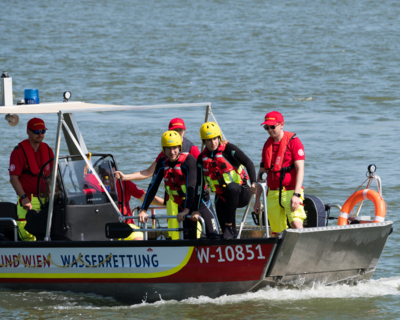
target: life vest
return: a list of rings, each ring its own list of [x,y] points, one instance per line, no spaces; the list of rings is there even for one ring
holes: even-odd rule
[[[30,174],[36,176],[39,174],[40,170],[37,163],[36,162],[34,154],[33,149],[28,139],[19,143],[16,148],[17,150],[18,146],[21,148],[26,158],[28,166],[28,169],[23,170],[21,174]],[[50,148],[46,143],[42,142],[39,147],[38,151],[40,152],[40,156],[43,164],[50,160]]]
[[[278,151],[276,155],[275,161],[276,162],[272,163],[272,159],[273,145],[274,141],[272,137],[269,137],[266,142],[266,145],[264,157],[265,159],[264,168],[273,172],[280,173],[279,180],[280,178],[279,195],[279,205],[283,208],[281,201],[281,197],[283,186],[283,181],[285,177],[286,173],[295,168],[294,164],[287,167],[283,167],[283,163],[288,146],[290,142],[297,134],[289,132],[284,131],[284,135],[282,139],[278,148]]]
[[[166,192],[168,196],[167,201],[172,198],[174,202],[180,205],[184,202],[186,194],[186,182],[187,178],[185,174],[184,175],[181,168],[182,162],[183,164],[190,153],[182,152],[179,157],[175,164],[175,167],[170,167],[169,162],[166,157],[164,168],[164,181]]]
[[[269,137],[266,143],[265,159],[265,163],[264,165],[265,169],[270,170],[274,172],[279,172],[283,169],[282,166],[284,161],[284,157],[286,153],[286,151],[290,141],[294,138],[296,134],[294,133],[288,132],[284,132],[284,135],[280,143],[276,157],[275,163],[272,164],[272,159],[273,145],[274,141],[272,137]]]
[[[207,156],[207,148],[204,149],[201,155],[203,163],[203,171],[206,182],[209,188],[218,195],[223,200],[225,199],[220,195],[224,194],[224,188],[229,184],[233,182],[241,185],[249,179],[243,165],[238,166],[240,167],[235,167],[223,156],[223,152],[226,148],[226,144],[222,145],[220,144],[218,148],[215,152],[214,160]]]

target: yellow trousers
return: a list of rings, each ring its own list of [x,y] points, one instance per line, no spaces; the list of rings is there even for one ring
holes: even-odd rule
[[[172,196],[167,202],[167,214],[170,215],[174,216],[178,215],[179,211],[179,209],[178,204],[171,200]],[[179,223],[176,218],[171,218],[173,219],[168,219],[168,228],[179,228]],[[179,238],[179,232],[175,231],[170,231],[169,234],[173,241],[174,240],[178,240]],[[197,222],[197,238],[201,238],[202,230],[200,222]]]
[[[125,240],[135,240],[139,237],[143,239],[143,233],[141,232],[132,232],[131,235],[124,239]],[[133,224],[129,224],[130,227],[134,229],[140,229],[139,227]]]
[[[36,237],[31,234],[25,230],[26,221],[24,220],[20,220],[22,221],[17,221],[18,229],[19,227],[19,232],[20,236],[23,241],[36,241]],[[26,214],[28,210],[24,209],[20,204],[20,200],[19,202],[20,197],[18,197],[17,212],[18,219],[24,219],[26,218]],[[39,199],[31,194],[31,198],[32,210],[39,211],[41,210],[40,205]],[[42,199],[43,203],[44,199]]]
[[[293,213],[291,207],[291,200],[293,196],[294,190],[288,190],[282,189],[281,203],[284,208],[279,205],[279,190],[269,190],[267,199],[268,213],[268,217],[271,229],[274,232],[281,232],[287,229],[287,219],[290,223],[294,221],[298,221],[302,223],[306,217],[305,211],[303,206],[301,204]],[[301,200],[304,200],[304,193],[303,188],[300,193],[301,195]]]

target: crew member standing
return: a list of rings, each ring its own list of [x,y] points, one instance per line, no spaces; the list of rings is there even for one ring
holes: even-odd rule
[[[256,193],[256,176],[253,162],[235,145],[226,141],[222,141],[222,135],[219,126],[213,122],[205,122],[200,129],[200,136],[206,146],[197,160],[197,182],[201,191],[205,182],[211,191],[216,192],[215,203],[216,211],[223,234],[223,239],[232,239],[237,237],[236,224],[236,209],[248,205],[251,198],[251,193]],[[243,168],[247,169],[249,176]]]
[[[165,156],[158,160],[152,180],[150,184],[141,210],[138,215],[139,221],[143,223],[148,220],[147,210],[156,193],[163,178],[167,195],[167,211],[168,215],[177,215],[177,219],[169,219],[168,224],[168,228],[179,228],[178,221],[183,221],[185,228],[192,229],[189,233],[189,239],[197,238],[198,233],[197,222],[194,223],[187,220],[186,216],[192,213],[192,208],[194,203],[196,180],[196,161],[193,156],[187,153],[181,152],[182,146],[181,136],[176,131],[168,131],[163,134],[161,141],[161,145]],[[205,205],[206,201],[204,201],[197,212],[191,214],[192,220],[197,221],[201,215],[205,222],[206,230],[203,230],[209,238],[215,239],[219,238],[217,232],[216,223],[213,216],[214,215],[212,206]],[[170,232],[172,239],[179,239],[179,232]],[[204,191],[203,187],[200,191]]]
[[[46,162],[54,157],[53,151],[46,143],[42,142],[44,138],[47,129],[43,120],[38,118],[34,118],[28,121],[27,128],[28,139],[21,142],[16,146],[11,154],[9,171],[10,175],[10,181],[18,196],[17,212],[18,218],[17,224],[19,229],[20,237],[25,241],[35,241],[36,239],[33,235],[27,232],[24,227],[26,223],[25,217],[28,210],[33,210],[40,211],[40,204],[37,193],[37,181],[40,169]],[[45,169],[49,174],[52,166],[49,165]]]
[[[196,160],[200,153],[199,148],[192,143],[191,141],[184,137],[186,128],[184,121],[180,118],[175,118],[170,121],[169,125],[169,129],[177,132],[181,136],[182,142],[182,152],[188,153],[192,155]],[[144,170],[129,174],[124,175],[124,180],[143,180],[149,178],[153,175],[158,161],[165,156],[163,151],[159,153],[159,154],[154,162],[150,166],[150,167]]]
[[[270,136],[265,143],[262,152],[262,159],[258,176],[258,181],[260,181],[260,174],[267,171],[267,182],[268,190],[267,195],[268,217],[272,232],[278,233],[284,231],[287,227],[287,219],[291,227],[298,229],[303,227],[303,222],[306,217],[302,202],[304,199],[304,190],[302,186],[304,175],[304,168],[305,154],[303,145],[300,140],[294,133],[283,131],[284,121],[283,115],[275,110],[266,114],[265,121],[261,124],[268,132]],[[254,208],[254,213],[261,214],[260,203],[261,188],[258,188]]]

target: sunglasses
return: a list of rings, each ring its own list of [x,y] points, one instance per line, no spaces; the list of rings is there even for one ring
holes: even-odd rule
[[[40,134],[38,133],[45,134],[46,133],[46,129],[40,130],[36,130],[28,129],[35,134]]]
[[[268,126],[270,125],[265,125],[264,128],[266,130],[272,129],[273,131],[279,124],[280,126],[280,123],[278,123],[275,125]]]

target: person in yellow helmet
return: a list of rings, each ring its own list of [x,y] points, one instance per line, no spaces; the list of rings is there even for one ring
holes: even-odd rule
[[[203,141],[205,148],[197,159],[197,182],[201,189],[205,182],[211,191],[215,192],[215,205],[218,218],[223,234],[223,239],[233,239],[237,237],[235,213],[237,208],[241,208],[247,205],[251,198],[251,193],[256,193],[256,175],[253,162],[235,145],[227,141],[223,141],[221,131],[218,125],[214,122],[205,122],[200,129],[200,136]],[[195,202],[200,203],[197,197]],[[244,169],[247,169],[248,175]]]
[[[188,153],[181,152],[182,146],[182,140],[180,135],[175,131],[167,131],[162,135],[161,144],[165,157],[160,158],[157,163],[154,174],[141,209],[138,215],[139,221],[143,223],[148,220],[148,216],[146,212],[158,189],[163,178],[167,195],[167,211],[168,215],[177,215],[177,220],[173,219],[169,219],[168,224],[170,228],[179,228],[178,221],[183,221],[185,229],[190,229],[188,238],[193,239],[197,238],[197,222],[190,221],[185,217],[190,214],[193,221],[198,221],[201,215],[206,223],[206,230],[205,231],[210,238],[217,238],[217,230],[215,220],[213,224],[213,213],[212,209],[203,207],[194,214],[192,209],[195,197],[196,175],[196,161],[194,157]],[[179,232],[170,232],[172,239],[179,239]]]
[[[196,160],[200,153],[199,148],[196,146],[189,140],[185,136],[186,127],[183,119],[179,118],[175,118],[170,121],[168,130],[172,130],[177,132],[181,136],[182,140],[182,152],[187,152],[193,156]],[[119,171],[117,173],[123,181],[130,180],[143,180],[149,178],[154,174],[156,165],[159,159],[164,157],[165,155],[163,151],[161,151],[155,160],[147,169],[143,170],[133,173],[129,174],[125,174]]]

